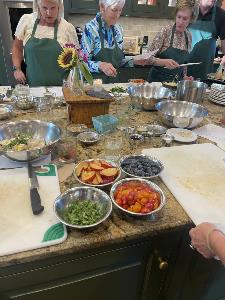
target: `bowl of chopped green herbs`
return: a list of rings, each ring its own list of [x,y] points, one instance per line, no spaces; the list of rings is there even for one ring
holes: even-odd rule
[[[57,197],[54,203],[53,209],[56,216],[62,223],[68,226],[78,229],[86,229],[95,227],[104,221],[108,218],[112,210],[112,205],[110,197],[103,191],[96,188],[90,187],[77,187],[70,189],[65,192]]]

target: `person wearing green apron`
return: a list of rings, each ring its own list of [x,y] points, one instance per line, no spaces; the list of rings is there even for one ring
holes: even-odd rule
[[[151,82],[168,82],[176,80],[180,80],[183,79],[184,71],[182,67],[173,69],[169,69],[161,66],[155,66],[150,69],[150,71],[148,77],[148,81]],[[176,48],[173,47],[174,36],[176,28],[174,24],[172,31],[171,39],[170,42],[170,46],[164,51],[163,51],[157,55],[156,54],[156,58],[165,59],[172,59],[178,63],[179,65],[182,64],[187,63],[189,59],[188,44],[188,37],[186,32],[184,32],[186,45],[186,50],[183,50]]]
[[[123,7],[125,3],[125,0],[101,0],[99,2],[100,10],[97,14],[95,18],[86,24],[83,33],[81,41],[81,48],[88,57],[88,66],[94,78],[99,78],[103,80],[103,83],[113,83],[119,81],[119,68],[121,65],[124,57],[123,50],[123,39],[122,30],[120,26],[116,23],[120,16]]]
[[[201,62],[201,64],[199,65],[188,66],[188,75],[192,76],[197,79],[206,80],[208,74],[213,72],[213,63],[215,56],[216,48],[216,44],[218,36],[220,36],[222,48],[223,52],[225,49],[225,28],[224,24],[225,20],[225,12],[220,8],[216,6],[215,1],[211,1],[201,0],[199,10],[199,17],[194,23],[189,26],[189,29],[192,35],[192,50],[190,54],[190,62]]]
[[[149,57],[138,62],[136,58],[136,64],[147,65],[152,65],[148,77],[148,82],[168,82],[176,80],[181,80],[185,75],[185,79],[189,79],[186,76],[186,68],[179,67],[180,64],[188,63],[189,59],[189,49],[191,49],[191,35],[187,28],[190,23],[195,15],[195,5],[189,0],[185,0],[181,1],[177,1],[175,9],[175,23],[164,27],[157,33],[152,42],[149,48]],[[156,56],[153,55],[157,52]]]
[[[40,19],[37,19],[34,25],[31,37],[27,42],[24,48],[24,54],[25,60],[27,67],[26,71],[27,83],[31,86],[62,86],[63,80],[69,74],[59,67],[57,60],[59,55],[63,49],[57,40],[58,22],[59,21],[55,21],[54,28],[54,39],[45,38],[39,39],[34,36]]]
[[[17,81],[23,84],[27,82],[31,86],[62,86],[63,80],[69,72],[62,69],[58,64],[58,57],[61,52],[65,44],[73,44],[78,47],[78,42],[76,32],[74,26],[66,21],[62,16],[63,14],[63,0],[33,0],[33,14],[24,14],[21,18],[17,26],[15,34],[15,39],[13,43],[12,55],[14,76]],[[26,75],[21,69],[22,60],[25,59],[26,65]]]
[[[124,56],[123,52],[119,47],[116,40],[114,28],[112,28],[115,47],[113,48],[104,48],[104,38],[102,30],[102,22],[101,17],[98,22],[99,24],[99,33],[101,44],[101,49],[97,54],[93,56],[93,60],[96,61],[101,61],[106,62],[112,64],[115,69],[117,69],[117,73],[116,76],[108,76],[104,73],[103,72],[99,73],[92,73],[93,78],[98,78],[102,79],[104,83],[113,83],[118,82],[119,74],[118,68],[119,68],[121,63]]]

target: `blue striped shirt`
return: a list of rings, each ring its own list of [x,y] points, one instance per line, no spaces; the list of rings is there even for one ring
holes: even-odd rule
[[[81,41],[81,47],[84,53],[88,54],[88,66],[91,72],[96,72],[96,73],[100,72],[99,67],[99,61],[94,61],[93,58],[101,49],[101,43],[99,33],[99,26],[98,21],[101,17],[100,13],[97,13],[96,17],[86,24],[83,33]],[[121,26],[117,24],[113,26],[107,26],[107,25],[102,18],[102,29],[104,40],[104,48],[108,48],[112,49],[115,47],[115,43],[113,35],[113,27],[114,29],[115,39],[120,49],[123,49],[123,37],[122,28]]]

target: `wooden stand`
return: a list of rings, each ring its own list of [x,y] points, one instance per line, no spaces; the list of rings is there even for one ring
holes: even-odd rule
[[[110,99],[102,99],[90,96],[85,94],[86,95],[78,96],[74,95],[71,89],[69,88],[63,88],[63,92],[65,100],[69,106],[69,117],[71,122],[77,124],[84,124],[88,126],[88,127],[92,127],[92,117],[101,115],[108,114],[109,110],[109,104],[114,100]]]

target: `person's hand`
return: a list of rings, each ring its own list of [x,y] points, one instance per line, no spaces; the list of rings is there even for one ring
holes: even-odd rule
[[[134,64],[137,65],[146,66],[144,65],[148,64],[148,60],[147,59],[143,59],[135,60],[134,58]]]
[[[224,66],[222,67],[225,67],[225,54],[222,58],[221,62],[219,63]]]
[[[21,71],[23,70],[18,70],[20,69],[16,70],[15,70],[13,74],[14,74],[15,79],[22,84],[25,84],[26,82],[26,78],[23,72]]]
[[[213,224],[209,223],[202,223],[200,224],[194,228],[192,228],[189,232],[191,239],[191,243],[194,248],[201,254],[206,258],[210,258],[214,257],[214,255],[208,247],[207,243],[208,241],[207,240],[209,233],[212,229],[216,228]]]
[[[193,76],[189,76],[185,75],[183,79],[186,80],[188,80],[193,81],[194,79],[194,77]]]
[[[162,59],[163,63],[164,66],[169,69],[175,69],[175,68],[179,67],[179,64],[175,61],[172,59]]]
[[[99,68],[102,72],[108,76],[115,77],[117,75],[117,71],[113,66],[111,63],[104,62],[100,62],[99,67]]]

